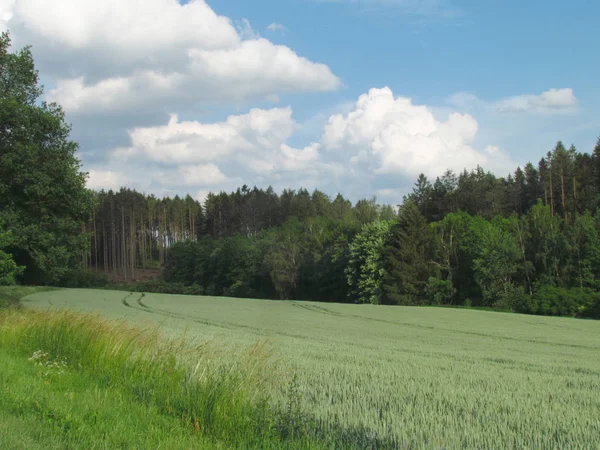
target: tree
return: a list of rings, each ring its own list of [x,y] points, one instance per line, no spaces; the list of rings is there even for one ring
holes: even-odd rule
[[[346,272],[349,299],[356,303],[365,303],[378,304],[382,303],[382,282],[384,273],[382,267],[382,252],[390,231],[393,222],[387,221],[376,221],[363,226],[360,233],[356,236],[350,245],[350,256]]]
[[[362,199],[357,202],[354,208],[355,215],[359,223],[362,225],[373,222],[377,220],[379,216],[379,212],[375,197],[374,197],[369,200]]]
[[[457,291],[457,299],[460,304],[468,298],[480,296],[480,291],[474,280],[471,230],[471,222],[474,218],[465,212],[447,214],[440,222],[432,224],[432,229],[436,237],[436,245],[437,253],[436,264],[441,277],[452,283]]]
[[[3,220],[0,216],[0,285],[9,285],[14,284],[18,275],[22,272],[24,268],[17,265],[13,259],[11,254],[7,253],[5,250],[11,246],[14,240],[13,236],[11,231],[7,231],[3,229]]]
[[[430,277],[427,282],[425,289],[425,293],[431,301],[431,303],[441,305],[439,304],[452,303],[452,298],[456,295],[456,290],[452,284],[449,280],[444,280],[434,277]]]
[[[280,299],[293,299],[297,291],[303,254],[303,248],[301,240],[301,224],[295,217],[291,217],[278,232],[276,236],[276,240],[270,252],[269,259],[271,267],[271,278],[276,291]]]
[[[425,286],[430,276],[435,273],[433,262],[435,255],[435,241],[431,228],[417,206],[412,201],[408,201],[402,206],[399,217],[399,222],[394,225],[390,231],[390,235],[382,254],[383,266],[383,303],[390,304],[401,304],[406,305],[423,303],[425,299]]]
[[[76,266],[88,252],[88,236],[81,231],[92,212],[92,193],[85,188],[86,174],[80,171],[80,161],[76,158],[77,144],[69,139],[70,128],[67,124],[62,109],[56,104],[38,103],[43,90],[38,84],[38,76],[29,47],[13,54],[9,52],[10,40],[8,34],[4,33],[0,36],[0,209],[6,216],[7,226],[13,233],[14,241],[10,248],[10,253],[17,264],[26,266],[25,282],[55,282],[68,271]]]
[[[425,175],[421,173],[418,178],[413,188],[412,193],[408,195],[407,199],[416,205],[424,216],[429,219],[431,219],[433,196],[434,191],[433,187]]]
[[[569,272],[569,286],[588,287],[596,289],[599,287],[598,279],[600,272],[600,240],[597,224],[598,219],[593,217],[588,211],[584,214],[577,216],[573,223],[568,229],[570,262],[568,266]]]
[[[520,254],[517,243],[513,236],[501,227],[498,222],[489,222],[480,217],[472,221],[472,231],[475,239],[473,251],[475,256],[473,262],[475,278],[481,289],[485,306],[512,306],[518,291],[515,286],[513,277],[517,271]]]

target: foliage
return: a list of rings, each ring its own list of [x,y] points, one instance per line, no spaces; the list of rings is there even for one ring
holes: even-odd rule
[[[513,279],[518,267],[518,263],[520,256],[517,244],[513,236],[504,229],[501,222],[488,222],[481,218],[476,218],[472,223],[472,233],[474,240],[474,246],[473,251],[474,255],[473,264],[475,279],[481,289],[483,300],[485,306],[499,306],[503,307],[510,306],[515,296],[515,287]]]
[[[167,282],[160,280],[147,280],[134,284],[130,289],[136,292],[161,293],[167,294],[188,295],[204,295],[204,289],[197,284],[185,285],[183,283],[171,282]]]
[[[80,171],[80,163],[76,156],[77,144],[69,140],[70,127],[66,124],[63,111],[58,105],[39,102],[42,92],[30,50],[26,48],[16,53],[9,53],[10,39],[4,32],[0,37],[0,208],[6,222],[5,227],[12,231],[14,239],[8,251],[18,265],[25,266],[24,279],[29,282],[55,282],[77,263],[88,245],[88,236],[81,232],[83,223],[87,220],[92,210],[92,193],[85,188],[86,175]]]
[[[425,293],[431,301],[431,303],[439,305],[444,304],[451,303],[454,296],[456,294],[456,290],[450,281],[446,280],[442,280],[434,277],[430,277],[427,282],[425,289]]]
[[[392,228],[382,255],[384,275],[383,280],[384,302],[388,304],[399,304],[403,305],[418,304],[423,304],[425,300],[425,285],[430,277],[436,272],[432,264],[436,252],[434,236],[423,215],[412,201],[408,201],[401,208],[398,222]]]
[[[575,288],[569,289],[545,285],[539,288],[532,296],[523,297],[521,301],[516,307],[517,312],[532,314],[555,316],[579,316],[600,319],[600,315],[597,310],[600,303],[600,294],[592,290],[584,288]]]
[[[88,271],[77,268],[68,271],[58,279],[55,285],[60,287],[71,288],[100,288],[105,286],[108,284],[108,280],[104,274],[92,271]]]
[[[346,269],[346,275],[348,286],[348,295],[350,300],[356,303],[365,303],[378,304],[382,303],[382,284],[384,273],[381,265],[382,253],[392,225],[391,221],[379,221],[364,225],[350,245],[348,265]]]
[[[5,286],[15,284],[17,276],[23,272],[24,268],[16,264],[11,254],[8,253],[4,250],[11,246],[14,241],[13,233],[10,230],[4,231],[2,217],[0,217],[0,286]]]

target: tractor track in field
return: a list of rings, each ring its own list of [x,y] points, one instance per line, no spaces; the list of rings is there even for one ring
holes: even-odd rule
[[[133,309],[157,316],[196,323],[207,326],[236,331],[245,330],[255,335],[265,337],[273,335],[305,340],[309,339],[314,342],[330,345],[338,340],[316,338],[314,335],[309,336],[301,334],[266,329],[254,326],[228,322],[219,322],[153,307],[144,302],[145,294],[131,292],[120,299],[120,303],[127,308]],[[470,335],[517,342],[527,342],[545,345],[580,348],[597,351],[597,347],[582,345],[563,344],[529,339],[522,339],[505,336],[496,336],[478,332],[461,330],[443,329],[436,327],[398,322],[390,320],[362,316],[354,314],[342,314],[317,305],[303,304],[296,302],[290,302],[291,306],[331,317],[339,317],[362,320],[360,321],[386,323],[397,326],[427,329],[442,330],[451,333]],[[455,355],[443,352],[433,352],[399,347],[392,350],[392,354],[408,354],[432,356],[437,356],[460,362],[467,362],[475,364],[482,358],[460,355]],[[489,363],[501,364],[505,367],[525,369],[542,373],[548,373],[547,368],[534,363],[528,363],[516,360],[491,358],[485,358]],[[353,341],[352,346],[370,351],[376,350],[376,347]],[[594,371],[586,371],[586,373],[598,373]],[[50,306],[54,304],[48,299]]]
[[[444,330],[450,333],[455,333],[492,339],[496,339],[515,342],[526,342],[536,344],[557,346],[569,348],[580,348],[590,350],[598,350],[599,347],[580,344],[569,344],[533,339],[523,339],[507,336],[489,334],[481,332],[452,329],[444,329],[434,326],[414,324],[412,323],[398,322],[386,319],[375,318],[351,314],[344,314],[335,312],[323,307],[315,305],[308,305],[292,302],[292,306],[299,307],[309,311],[323,314],[356,319],[369,322],[375,322],[384,323],[397,326],[415,328],[434,331]]]
[[[147,313],[175,319],[190,321],[204,325],[216,327],[229,330],[243,329],[251,332],[256,335],[263,336],[272,334],[295,338],[318,340],[310,336],[305,335],[264,329],[252,326],[228,322],[217,322],[206,319],[153,307],[149,306],[142,301],[144,295],[140,295],[136,300],[137,306],[125,301],[131,294],[124,298],[122,302],[126,307],[146,312]],[[323,339],[318,341],[325,343],[329,341]]]
[[[290,304],[294,307],[297,307],[313,312],[341,317],[345,317],[343,314],[336,312],[320,306],[308,304],[302,304],[294,301]]]
[[[320,339],[310,336],[292,333],[271,330],[266,334],[264,329],[247,325],[237,324],[228,322],[218,323],[196,317],[157,308],[147,306],[142,300],[143,296],[136,298],[136,303],[140,306],[129,306],[148,313],[181,320],[186,320],[205,325],[230,330],[242,329],[247,330],[259,336],[264,336],[269,334],[300,339],[307,339],[325,344],[331,344],[331,341],[324,339]],[[479,361],[479,358],[460,356],[445,353],[427,352],[403,348],[399,348],[394,352],[400,354],[406,353],[418,355],[430,354],[463,362],[468,361],[475,364]],[[519,361],[503,360],[501,364],[505,367],[517,368],[521,369],[525,367],[531,370],[546,372],[545,368],[536,364],[530,363],[524,363]],[[347,315],[339,314],[339,316],[354,318],[379,322],[387,322],[401,326],[413,324],[406,324],[390,321],[353,315]],[[322,311],[327,309],[318,307],[314,309],[303,307],[313,305],[295,305],[307,310],[328,315],[338,315]],[[353,346],[373,351],[376,347],[353,342]],[[492,338],[495,336],[473,333],[464,333],[467,334],[474,334]],[[490,363],[501,363],[490,359]],[[416,327],[425,328],[425,326],[414,325]],[[458,332],[460,331],[446,330],[450,332]],[[434,329],[436,327],[426,327]],[[512,340],[518,340],[513,337]]]

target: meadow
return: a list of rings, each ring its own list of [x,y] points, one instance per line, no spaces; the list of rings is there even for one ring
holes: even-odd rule
[[[461,309],[375,306],[144,294],[102,290],[60,290],[34,294],[25,298],[24,306],[46,309],[68,308],[86,313],[99,313],[106,318],[123,319],[137,326],[158,326],[167,336],[182,337],[197,345],[209,343],[223,349],[213,364],[231,364],[244,349],[258,342],[265,342],[275,369],[267,386],[272,403],[288,404],[292,397],[322,435],[336,436],[336,446],[411,448],[599,448],[600,443],[600,324],[596,321],[541,317]]]

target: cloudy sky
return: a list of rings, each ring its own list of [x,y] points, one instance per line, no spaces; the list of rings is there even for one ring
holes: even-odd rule
[[[559,139],[590,152],[600,132],[600,94],[597,25],[600,3],[587,0],[506,0],[502,2],[463,0],[109,0],[0,0],[0,30],[9,30],[15,47],[31,44],[45,89],[45,99],[62,104],[73,127],[72,137],[80,143],[82,160],[92,188],[118,188],[125,185],[159,195],[188,193],[202,200],[208,191],[231,190],[243,184],[260,187],[321,189],[333,196],[340,191],[354,200],[375,195],[382,202],[397,203],[421,172],[432,178],[449,168],[458,171],[479,165],[503,176],[529,160],[538,161]]]

